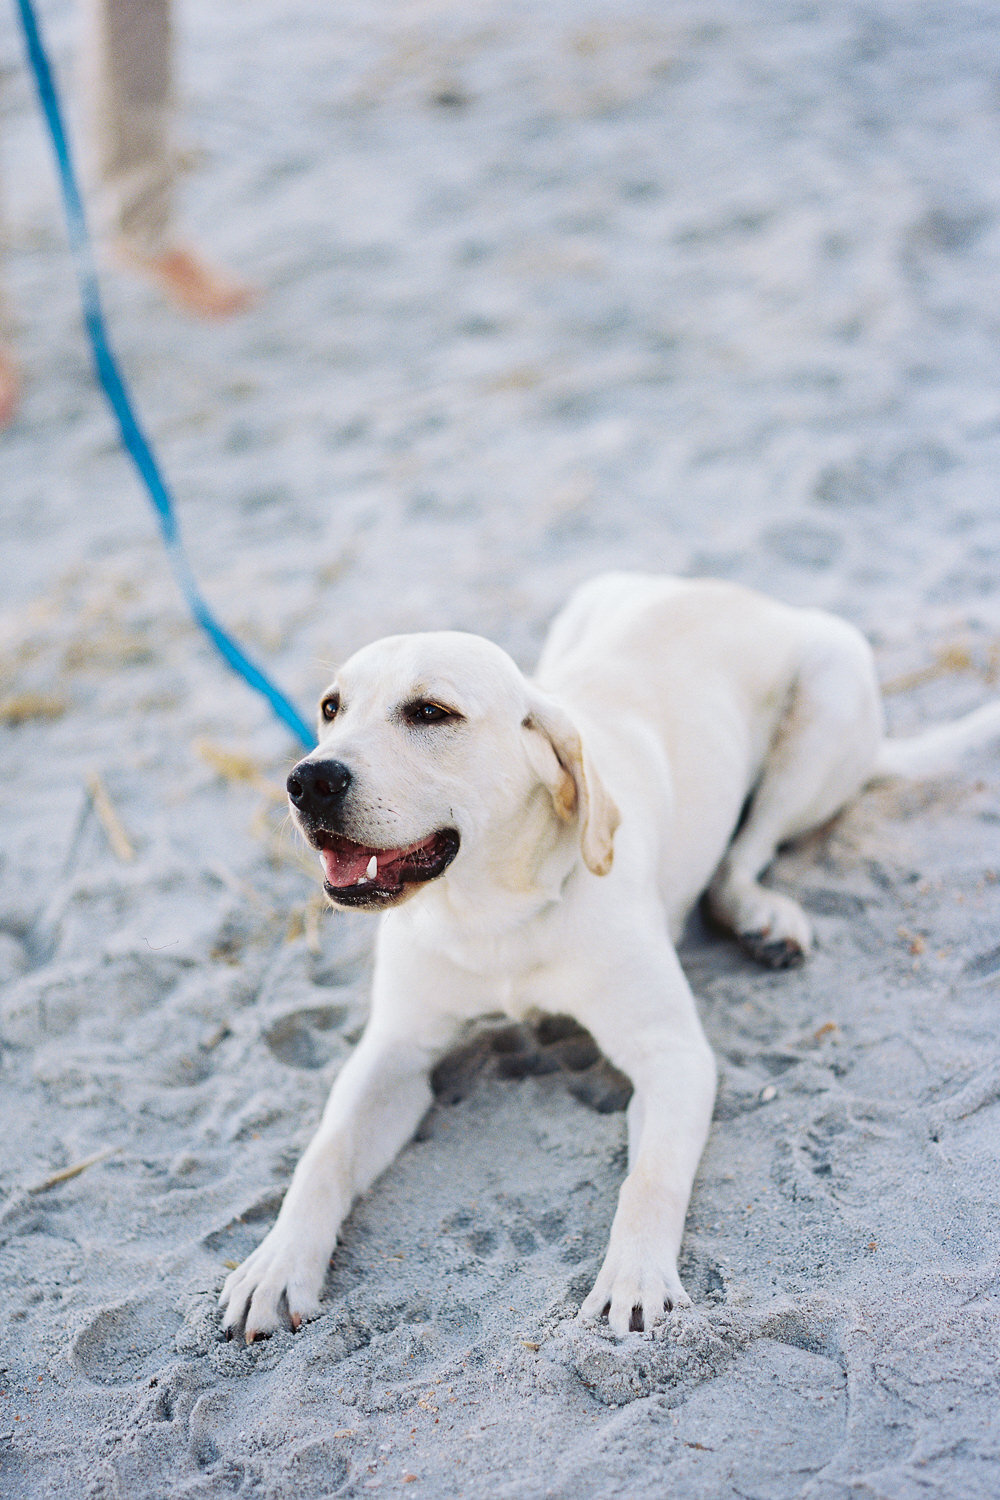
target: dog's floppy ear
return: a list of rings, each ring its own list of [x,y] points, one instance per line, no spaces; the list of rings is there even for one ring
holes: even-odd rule
[[[588,869],[596,875],[606,875],[612,867],[614,834],[620,822],[620,812],[594,769],[577,728],[567,713],[553,700],[533,689],[529,710],[522,724],[528,733],[532,763],[551,795],[557,816],[568,823],[576,814],[579,818],[581,852]]]

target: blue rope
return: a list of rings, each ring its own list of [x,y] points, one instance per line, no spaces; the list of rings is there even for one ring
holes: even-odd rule
[[[310,750],[316,745],[315,735],[289,701],[216,620],[200,592],[181,541],[174,504],[153,451],[141,427],[123,377],[109,345],[90,239],[54,80],[31,0],[17,0],[28,57],[54,150],[61,185],[69,239],[79,285],[84,322],[90,341],[96,373],[119,425],[123,445],[136,466],[155,511],[172,570],[194,620],[204,630],[226,661],[250,686],[265,697],[276,714]]]

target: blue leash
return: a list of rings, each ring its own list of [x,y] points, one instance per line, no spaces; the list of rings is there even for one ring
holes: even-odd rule
[[[153,451],[141,427],[119,367],[109,345],[90,239],[54,80],[31,0],[17,0],[28,57],[52,142],[60,178],[70,245],[79,283],[84,323],[90,340],[97,377],[116,416],[123,444],[142,478],[155,511],[172,570],[194,620],[204,630],[226,661],[251,687],[266,698],[275,714],[289,727],[307,749],[315,747],[316,737],[291,703],[216,620],[200,592],[181,541],[174,504]]]

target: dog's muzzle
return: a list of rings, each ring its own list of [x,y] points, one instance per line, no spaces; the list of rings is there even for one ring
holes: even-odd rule
[[[460,838],[456,828],[442,828],[406,846],[388,847],[364,844],[343,834],[345,797],[354,780],[350,769],[340,761],[300,761],[287,778],[289,800],[305,835],[319,852],[324,872],[324,888],[329,899],[337,905],[358,908],[385,908],[413,894],[415,887],[441,876],[458,854]]]

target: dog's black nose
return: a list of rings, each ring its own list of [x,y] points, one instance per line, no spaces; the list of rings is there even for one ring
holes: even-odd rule
[[[295,807],[305,811],[320,813],[339,804],[352,781],[351,771],[344,764],[336,760],[317,762],[306,760],[297,765],[288,777],[287,786],[288,795]]]

